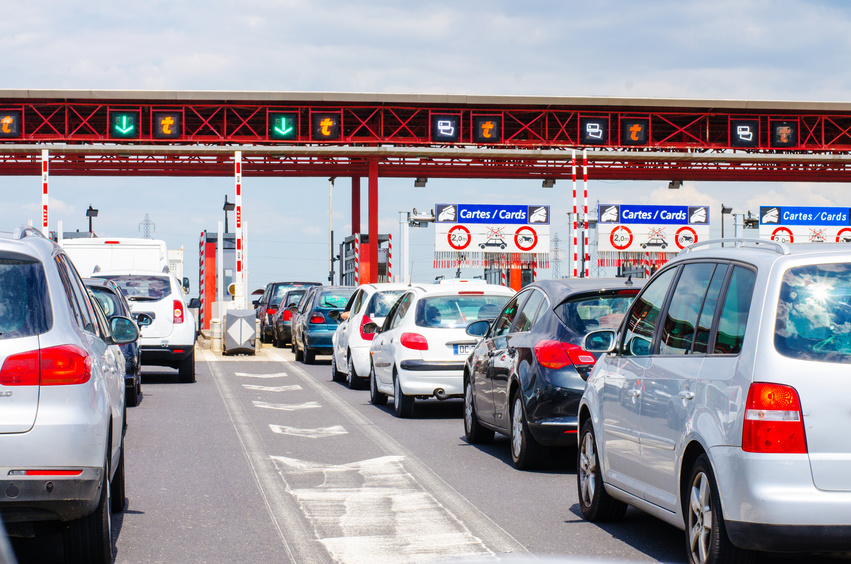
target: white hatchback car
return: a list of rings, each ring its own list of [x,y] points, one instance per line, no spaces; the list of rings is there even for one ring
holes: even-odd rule
[[[379,283],[375,284],[362,284],[351,297],[343,313],[348,312],[348,317],[340,323],[332,339],[333,350],[331,365],[333,380],[339,382],[345,379],[348,387],[354,389],[367,379],[370,369],[370,346],[375,334],[363,332],[363,327],[368,323],[372,322],[379,326],[383,324],[387,314],[399,297],[411,287],[407,284],[395,283]],[[328,315],[340,317],[340,312],[333,311]]]
[[[440,400],[463,397],[463,371],[466,358],[475,346],[477,340],[466,333],[466,327],[475,320],[495,318],[515,292],[509,288],[480,281],[459,281],[452,280],[436,285],[411,285],[390,310],[380,331],[376,324],[367,323],[364,327],[365,332],[377,332],[371,346],[370,396],[372,404],[383,405],[389,395],[393,396],[395,414],[399,417],[411,417],[415,399],[435,397]]]

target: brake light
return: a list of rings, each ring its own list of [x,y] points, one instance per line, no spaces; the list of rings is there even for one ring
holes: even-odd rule
[[[537,343],[534,348],[535,355],[539,364],[547,368],[555,369],[559,369],[569,365],[584,366],[593,365],[596,360],[594,356],[577,345],[553,340],[542,340]]]
[[[41,358],[40,363],[41,371],[40,382],[41,386],[52,385],[73,385],[86,383],[91,378],[92,368],[92,362],[88,353],[83,349],[75,345],[62,345],[41,350]]]
[[[174,300],[173,305],[173,321],[176,325],[184,322],[184,303],[180,300]]]
[[[807,453],[805,430],[798,394],[794,388],[782,385],[763,383],[753,383],[750,387],[748,394],[743,428],[742,447],[745,452],[766,453]]]
[[[400,339],[401,345],[412,350],[428,350],[428,344],[426,339],[422,334],[406,332],[401,334]]]
[[[459,290],[458,295],[483,295],[485,291],[460,291]]]
[[[313,324],[321,324],[325,323],[325,318],[322,314],[316,313],[315,313],[311,315],[309,322]]]
[[[363,327],[368,323],[373,321],[366,315],[364,315],[361,320],[359,329],[360,335],[363,340],[367,340],[372,341],[375,335],[374,333],[364,333]]]
[[[24,475],[31,476],[76,476],[82,474],[82,470],[26,470]]]
[[[276,313],[277,309],[278,308],[268,307],[267,306],[266,313],[269,317],[269,319]]]
[[[8,356],[0,369],[0,385],[7,386],[33,386],[39,384],[39,350],[34,350]]]
[[[621,290],[616,293],[619,295],[637,295],[639,292],[638,288],[633,290]]]
[[[292,311],[288,309],[283,312],[282,316],[282,320],[285,321],[290,321],[292,318]]]

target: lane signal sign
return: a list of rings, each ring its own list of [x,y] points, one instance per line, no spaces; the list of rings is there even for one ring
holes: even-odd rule
[[[298,114],[293,112],[291,113],[269,113],[268,124],[269,122],[269,138],[279,140],[292,140],[297,138],[298,132]]]
[[[734,119],[730,121],[730,144],[734,147],[758,147],[759,143],[759,120],[747,119]]]
[[[584,145],[605,145],[608,141],[608,118],[602,118],[584,117],[580,119],[580,143]]]
[[[646,145],[649,141],[648,128],[649,130],[649,119],[644,119],[628,118],[621,121],[621,145]]]
[[[772,121],[770,126],[772,134],[770,140],[771,148],[788,148],[797,147],[798,143],[797,123],[793,121]]]
[[[14,111],[0,111],[0,138],[16,138],[22,136],[22,128],[21,124],[22,118],[22,113],[19,109]]]
[[[160,139],[169,139],[182,137],[182,114],[179,112],[153,112],[154,137]]]
[[[477,143],[497,143],[502,141],[501,132],[501,117],[495,116],[474,116],[473,120],[474,128],[474,141]]]
[[[435,142],[458,142],[460,139],[460,115],[436,115],[431,115],[431,140]]]
[[[312,114],[312,138],[316,140],[336,140],[340,138],[340,114],[321,113],[323,114]]]
[[[110,137],[123,139],[132,138],[137,138],[140,136],[139,127],[139,111],[115,111],[110,113],[109,117]]]

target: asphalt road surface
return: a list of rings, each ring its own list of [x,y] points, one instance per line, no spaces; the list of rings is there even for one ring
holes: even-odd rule
[[[464,438],[461,400],[416,402],[413,419],[396,419],[390,407],[371,406],[367,390],[351,390],[331,380],[329,357],[319,357],[316,366],[294,362],[291,352],[266,345],[256,355],[226,357],[198,348],[196,357],[197,383],[178,384],[176,370],[145,368],[143,378],[143,398],[139,406],[129,409],[126,442],[127,508],[112,521],[117,563],[148,563],[387,563],[469,561],[553,561],[685,562],[683,532],[631,508],[623,522],[602,526],[582,521],[577,504],[574,449],[553,449],[550,463],[538,472],[519,472],[512,467],[506,438],[499,436],[488,446],[469,445]],[[62,562],[61,535],[12,541],[20,562]],[[763,557],[760,562],[797,561],[795,557]]]

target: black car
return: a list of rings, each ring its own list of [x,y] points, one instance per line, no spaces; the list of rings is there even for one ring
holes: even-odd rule
[[[290,306],[297,306],[307,290],[304,288],[295,288],[287,291],[283,296],[276,312],[271,316],[272,336],[272,341],[275,347],[282,348],[291,341],[292,334],[293,311]]]
[[[272,315],[274,315],[280,305],[282,298],[287,291],[291,289],[301,287],[320,286],[322,283],[314,282],[274,282],[268,283],[261,298],[252,302],[256,310],[256,316],[260,321],[260,338],[263,343],[271,342],[273,337],[273,326],[271,322]]]
[[[117,285],[112,280],[95,278],[83,280],[86,286],[101,305],[108,320],[118,317],[135,318],[138,325],[149,325],[152,319],[145,313],[138,314],[139,318],[131,314],[130,307],[124,295]],[[132,407],[138,405],[139,397],[141,393],[141,351],[137,341],[120,345],[125,361],[125,377],[126,389],[125,402],[127,406]]]
[[[596,360],[595,356],[581,348],[584,334],[599,328],[617,328],[642,284],[622,278],[607,279],[573,279],[540,281],[529,285],[510,300],[495,319],[475,322],[468,327],[468,334],[483,337],[466,361],[464,375],[465,413],[464,417],[465,435],[469,443],[484,443],[492,440],[496,431],[509,436],[513,463],[517,469],[531,469],[544,462],[546,446],[575,446],[577,439],[577,410],[587,377]]]

